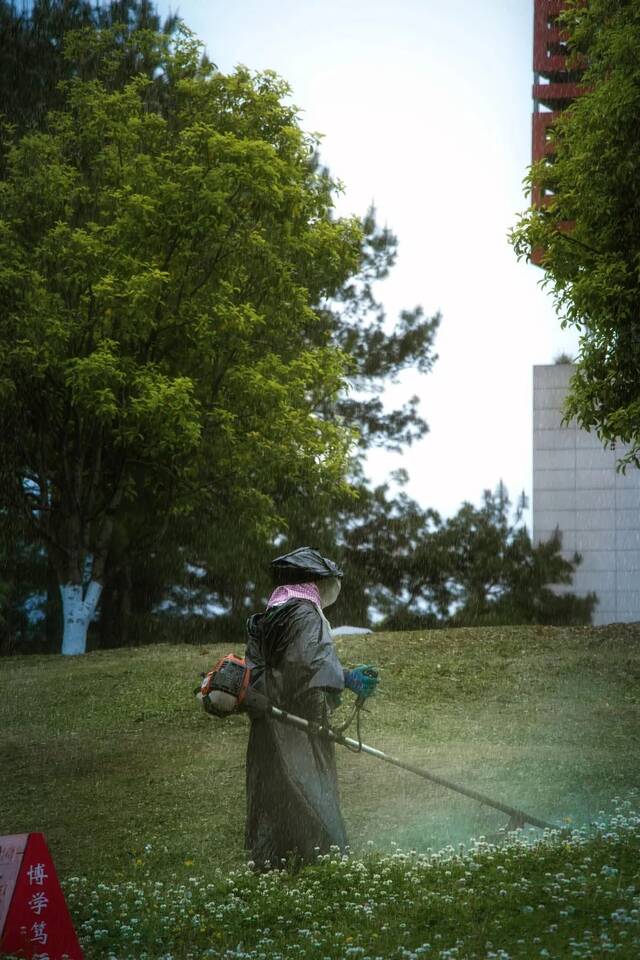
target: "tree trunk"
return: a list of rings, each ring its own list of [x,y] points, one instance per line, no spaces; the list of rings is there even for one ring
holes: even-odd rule
[[[119,586],[119,603],[120,625],[120,633],[118,639],[118,645],[123,647],[129,645],[130,638],[129,636],[131,620],[132,606],[132,587],[131,568],[129,564],[125,564],[123,568]]]
[[[115,573],[112,569],[105,581],[101,602],[100,617],[98,627],[101,649],[115,648],[128,646],[131,639],[130,635],[132,604],[132,588],[131,565],[125,562]]]
[[[47,653],[58,653],[60,648],[60,636],[62,620],[60,588],[58,573],[52,558],[50,549],[47,553],[47,577],[46,584],[47,596],[44,628]]]
[[[60,589],[63,611],[63,632],[62,655],[76,655],[85,653],[88,627],[96,611],[102,590],[102,584],[92,579],[84,590],[82,584],[68,583],[60,585]]]

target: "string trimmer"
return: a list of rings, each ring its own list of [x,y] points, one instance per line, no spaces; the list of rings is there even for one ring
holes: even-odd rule
[[[292,714],[277,707],[250,686],[250,670],[243,659],[230,654],[220,660],[209,673],[202,675],[202,683],[195,691],[207,712],[219,717],[225,717],[245,710],[252,715],[269,716],[278,721],[305,731],[311,736],[324,737],[355,752],[368,754],[379,759],[504,813],[509,816],[508,830],[520,829],[527,823],[537,827],[555,829],[554,825],[524,811],[501,802],[395,757],[362,742],[359,733],[360,711],[365,703],[361,697],[356,701],[354,712],[346,723],[337,728],[316,723]],[[358,723],[358,740],[345,736],[344,731],[356,716]]]

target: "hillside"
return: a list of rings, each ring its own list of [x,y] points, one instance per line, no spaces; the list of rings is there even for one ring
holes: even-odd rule
[[[192,694],[201,672],[230,649],[242,650],[242,642],[222,647],[157,646],[92,653],[76,658],[32,656],[0,659],[0,704],[2,791],[0,799],[0,833],[45,832],[62,876],[80,873],[99,879],[129,874],[139,861],[152,862],[155,876],[182,870],[205,872],[211,861],[224,868],[241,864],[244,808],[244,755],[248,721],[242,716],[221,723],[204,715]],[[336,641],[344,665],[370,661],[381,668],[381,685],[364,723],[364,741],[561,825],[587,822],[638,783],[640,764],[640,625],[617,625],[605,628],[486,628],[348,637]],[[390,851],[392,842],[419,852],[482,835],[490,837],[507,824],[502,815],[375,760],[338,749],[343,808],[353,849]]]

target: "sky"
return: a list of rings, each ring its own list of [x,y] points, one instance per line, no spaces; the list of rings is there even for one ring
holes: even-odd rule
[[[514,502],[523,490],[530,499],[532,484],[532,365],[551,363],[561,351],[576,356],[577,334],[561,330],[550,295],[540,288],[541,270],[517,261],[506,236],[528,204],[521,185],[530,161],[533,0],[244,0],[240,2],[182,0],[177,7],[161,1],[157,8],[176,11],[203,42],[211,59],[226,73],[241,63],[254,70],[273,69],[290,83],[304,130],[322,133],[321,160],[344,185],[337,212],[362,215],[373,202],[380,223],[388,225],[400,241],[396,266],[377,290],[391,324],[401,310],[421,304],[427,315],[443,314],[435,345],[438,360],[429,375],[409,372],[386,395],[390,407],[416,393],[429,428],[427,436],[400,455],[375,450],[368,458],[369,477],[377,484],[400,466],[409,472],[408,494],[449,517],[465,500],[479,504],[483,490],[504,481]]]

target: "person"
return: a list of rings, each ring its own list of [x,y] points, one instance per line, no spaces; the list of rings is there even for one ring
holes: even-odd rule
[[[275,587],[264,613],[255,614],[248,620],[245,662],[251,669],[251,686],[280,709],[326,726],[345,686],[364,698],[374,693],[378,677],[367,675],[365,665],[345,671],[337,656],[329,624],[323,611],[339,597],[343,573],[336,564],[311,547],[303,547],[272,560]],[[284,862],[308,863],[334,846],[344,850],[347,840],[339,802],[334,743],[259,714],[252,715],[246,762],[246,808],[245,848],[256,869],[280,868]]]

